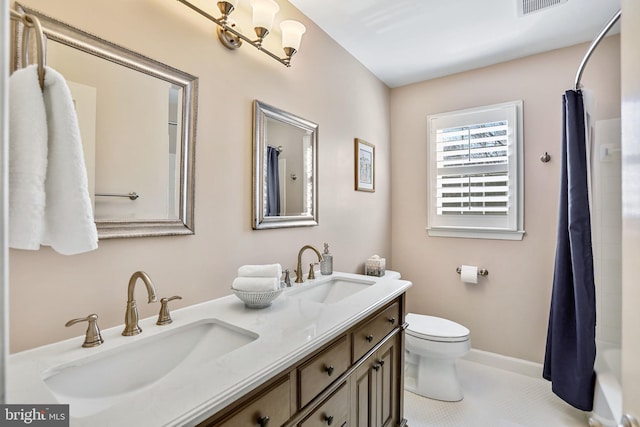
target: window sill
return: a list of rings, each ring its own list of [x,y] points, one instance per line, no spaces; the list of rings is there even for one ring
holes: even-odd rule
[[[486,229],[452,228],[436,228],[432,227],[427,229],[429,236],[438,237],[470,238],[482,239],[505,240],[522,240],[526,231],[523,230],[518,230],[514,231],[510,230]]]

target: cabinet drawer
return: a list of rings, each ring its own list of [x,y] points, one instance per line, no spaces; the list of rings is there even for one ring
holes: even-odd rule
[[[348,369],[350,365],[348,336],[344,335],[337,341],[332,344],[310,360],[304,364],[298,367],[298,388],[299,392],[298,409],[303,408],[323,390]]]
[[[368,322],[354,331],[352,339],[353,351],[353,361],[354,363],[370,350],[398,325],[401,320],[400,306],[399,302],[395,302]]]
[[[290,417],[291,413],[290,408],[290,388],[289,375],[279,381],[272,387],[258,395],[244,404],[240,405],[241,409],[220,422],[216,421],[210,424],[204,424],[213,427],[226,427],[271,426],[280,426],[286,422]]]
[[[297,427],[324,427],[329,425],[338,427],[348,425],[349,401],[349,389],[345,383],[315,410],[304,420]]]

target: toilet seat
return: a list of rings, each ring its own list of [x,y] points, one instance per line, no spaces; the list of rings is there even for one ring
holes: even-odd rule
[[[423,315],[408,313],[406,319],[409,325],[406,330],[407,334],[419,339],[440,342],[463,342],[469,340],[470,333],[469,329],[455,322],[445,319],[433,316]]]

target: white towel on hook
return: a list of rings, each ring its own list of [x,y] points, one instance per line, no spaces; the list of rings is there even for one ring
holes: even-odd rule
[[[45,182],[47,166],[47,128],[45,108],[36,65],[14,71],[9,80],[9,210],[9,246],[16,249],[39,250],[43,233],[45,212]]]
[[[45,73],[44,102],[47,121],[48,137],[48,162],[45,186],[46,198],[45,221],[42,244],[50,246],[59,253],[66,255],[72,255],[97,249],[98,239],[88,187],[87,173],[76,112],[69,89],[63,76],[48,66]]]

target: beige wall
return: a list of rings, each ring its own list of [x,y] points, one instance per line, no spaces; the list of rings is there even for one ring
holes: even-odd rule
[[[537,362],[543,361],[554,263],[561,148],[562,93],[572,87],[577,68],[587,48],[585,44],[463,73],[393,89],[391,93],[392,156],[392,248],[394,267],[415,284],[408,292],[408,309],[413,312],[443,316],[470,327],[472,347]],[[427,233],[427,115],[520,99],[524,101],[525,234],[524,241],[508,241],[429,237]],[[619,36],[611,36],[602,42],[590,60],[582,80],[585,87],[594,91],[597,101],[596,120],[620,117],[620,71]],[[476,285],[464,285],[454,270],[463,263],[488,268],[490,274]],[[539,158],[546,151],[553,157],[550,163],[541,163]]]
[[[324,241],[331,243],[335,271],[362,272],[364,260],[376,252],[390,260],[390,148],[389,89],[288,3],[282,0],[278,21],[290,18],[300,20],[308,27],[301,48],[288,69],[247,45],[236,51],[229,51],[216,40],[214,25],[177,1],[136,0],[113,0],[106,2],[71,0],[23,0],[24,4],[56,18],[199,77],[200,82],[196,156],[195,236],[102,240],[97,251],[65,258],[46,247],[36,252],[10,251],[10,344],[12,353],[84,333],[82,326],[64,328],[66,320],[97,312],[102,329],[124,323],[127,281],[135,270],[144,270],[152,277],[160,297],[180,294],[184,299],[173,303],[177,308],[229,294],[229,287],[239,264],[281,262],[285,268],[294,268],[299,247],[311,243],[321,250]],[[251,190],[252,102],[255,98],[319,124],[319,227],[253,231],[251,227]],[[372,194],[353,191],[353,138],[360,137],[376,145],[377,161],[376,192]],[[158,314],[159,304],[145,305],[142,285],[135,291],[141,318]],[[246,31],[250,29],[249,6],[243,4],[234,17]],[[279,29],[265,43],[279,51]],[[216,6],[211,1],[193,1],[213,14]],[[304,261],[312,262],[311,255],[307,254]]]
[[[640,53],[638,46],[640,35],[640,3],[633,0],[622,0],[622,11],[623,33],[621,42],[622,108],[622,200],[623,204],[622,233],[623,256],[622,261],[622,367],[621,374],[623,390],[623,412],[639,417],[640,413],[640,336],[640,311],[637,306],[640,301],[640,288],[637,277],[637,268],[640,257],[640,184],[638,180],[640,151]]]

